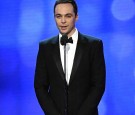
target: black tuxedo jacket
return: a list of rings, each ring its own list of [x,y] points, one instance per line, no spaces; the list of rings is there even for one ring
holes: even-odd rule
[[[103,45],[101,40],[88,36],[79,33],[77,46],[74,61],[70,78],[70,81],[66,91],[65,90],[65,78],[60,57],[59,40],[58,36],[56,36],[50,39],[40,42],[36,65],[35,76],[34,85],[37,98],[41,107],[46,115],[64,115],[65,111],[68,110],[68,115],[98,115],[98,111],[97,107],[99,103],[104,92],[105,86],[105,64],[103,52]],[[66,106],[66,97],[68,100],[68,106]],[[68,93],[65,92],[67,91]]]

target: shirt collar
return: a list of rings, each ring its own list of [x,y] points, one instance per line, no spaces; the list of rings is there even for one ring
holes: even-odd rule
[[[73,41],[73,43],[77,43],[78,39],[78,31],[76,27],[75,30],[75,31],[71,37],[72,37]],[[60,34],[59,32],[59,43],[60,41],[60,40],[62,36],[61,32]]]

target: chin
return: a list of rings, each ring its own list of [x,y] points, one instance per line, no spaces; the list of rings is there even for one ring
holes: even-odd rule
[[[63,34],[67,34],[69,32],[64,32],[62,31],[59,33]]]

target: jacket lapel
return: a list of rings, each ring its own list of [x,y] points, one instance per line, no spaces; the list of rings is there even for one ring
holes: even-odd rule
[[[78,43],[77,44],[76,51],[73,64],[72,70],[69,83],[70,85],[75,75],[77,69],[80,63],[83,53],[84,47],[86,45],[82,44],[84,43],[84,39],[82,35],[79,33],[78,38]]]
[[[54,61],[55,62],[59,72],[62,79],[65,80],[65,76],[62,66],[60,54],[59,43],[59,37],[58,36],[54,38],[53,43],[53,47],[54,45],[52,55],[53,55]]]
[[[78,42],[77,44],[76,51],[73,64],[72,70],[69,83],[70,85],[74,77],[76,72],[79,65],[84,51],[85,46],[84,42],[85,44],[85,41],[83,37],[84,36],[79,33],[78,38]],[[65,82],[65,76],[62,66],[60,54],[59,43],[59,38],[58,36],[54,38],[53,41],[53,49],[52,54],[54,59],[54,63],[55,62],[61,77]]]

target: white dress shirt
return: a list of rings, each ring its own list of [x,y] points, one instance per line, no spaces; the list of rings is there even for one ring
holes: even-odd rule
[[[75,56],[76,49],[78,38],[78,30],[76,29],[72,36],[71,36],[73,40],[73,44],[71,43],[67,43],[66,46],[66,51],[67,49],[66,56],[66,80],[68,85],[69,83],[69,82],[72,70],[74,58]],[[65,46],[61,45],[60,40],[62,36],[63,35],[59,34],[59,38],[60,52],[61,60],[63,68],[64,71],[64,47]]]

